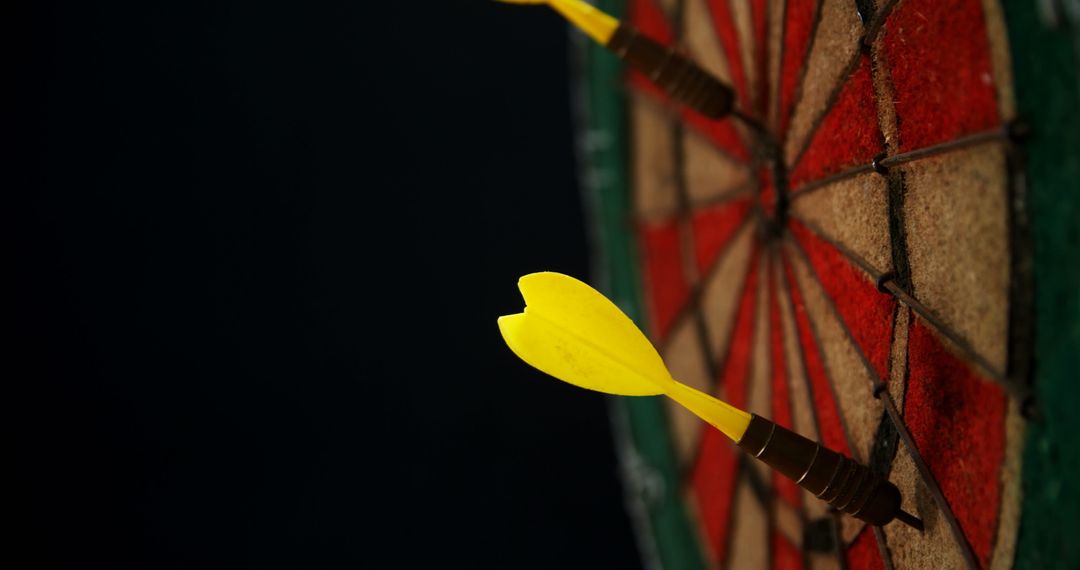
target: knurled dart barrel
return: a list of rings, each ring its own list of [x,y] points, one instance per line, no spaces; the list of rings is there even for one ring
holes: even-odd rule
[[[874,525],[883,525],[897,518],[917,528],[921,526],[918,520],[901,510],[901,495],[897,487],[868,468],[803,436],[756,415],[752,415],[751,423],[737,445],[839,510]]]
[[[647,76],[671,97],[692,108],[709,118],[717,119],[727,116],[733,109],[734,91],[673,48],[664,46],[640,34],[632,27],[620,24],[606,45],[629,65]]]

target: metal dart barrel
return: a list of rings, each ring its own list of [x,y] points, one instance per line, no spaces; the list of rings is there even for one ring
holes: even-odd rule
[[[752,414],[749,425],[738,444],[741,448],[828,503],[838,510],[874,525],[884,525],[896,519],[922,531],[922,521],[901,509],[901,493],[897,487],[865,466],[760,416]]]
[[[734,91],[674,48],[665,46],[640,34],[635,28],[623,24],[616,19],[582,0],[498,0],[505,3],[520,4],[547,4],[583,32],[612,51],[631,67],[643,73],[674,99],[713,119],[724,118],[733,111]]]
[[[619,25],[606,45],[610,49],[630,66],[644,74],[674,99],[713,119],[723,118],[732,112],[734,101],[734,91],[674,48],[665,46],[640,34],[631,26]]]

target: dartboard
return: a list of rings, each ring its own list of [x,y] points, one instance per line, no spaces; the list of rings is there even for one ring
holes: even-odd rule
[[[968,568],[1010,566],[1014,561],[1020,517],[1025,418],[1030,414],[1032,265],[1026,206],[1021,123],[1017,117],[1005,15],[996,0],[629,0],[623,17],[644,35],[677,48],[734,89],[741,121],[709,119],[673,101],[647,77],[595,60],[591,67],[593,122],[606,88],[625,95],[625,127],[586,132],[583,148],[624,157],[611,168],[593,170],[588,184],[626,189],[603,196],[597,236],[626,238],[627,248],[605,246],[607,277],[622,286],[621,305],[640,304],[643,324],[676,378],[841,451],[893,481],[903,491],[904,509],[924,519],[923,532],[897,523],[878,528],[828,510],[827,504],[748,458],[717,432],[677,405],[637,400],[615,409],[629,496],[646,559],[667,568]]]

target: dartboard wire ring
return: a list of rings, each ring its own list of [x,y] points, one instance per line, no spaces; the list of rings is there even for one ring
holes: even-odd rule
[[[1008,126],[1003,126],[940,143],[885,157],[876,163],[887,170],[892,167],[911,162],[973,147],[978,145],[998,142],[1009,143]],[[852,177],[876,171],[874,162],[859,165],[819,179],[807,182],[791,191],[791,199],[793,203],[815,191]]]

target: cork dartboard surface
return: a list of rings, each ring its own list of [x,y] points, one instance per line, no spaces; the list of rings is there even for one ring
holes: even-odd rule
[[[1026,416],[1031,415],[1033,260],[1027,213],[1026,172],[1005,13],[996,0],[628,0],[623,18],[654,39],[677,46],[736,89],[739,110],[761,123],[758,129],[728,120],[714,122],[670,101],[646,79],[596,60],[592,64],[591,119],[608,127],[592,131],[585,141],[594,163],[607,166],[590,176],[609,215],[598,217],[613,297],[626,308],[640,307],[640,319],[676,378],[811,437],[884,473],[904,492],[904,508],[925,520],[924,533],[896,523],[879,528],[827,511],[827,505],[743,455],[717,432],[677,406],[651,401],[631,402],[616,411],[631,505],[648,562],[671,568],[994,568],[1014,565],[1021,518]],[[619,85],[626,103],[614,111],[603,105],[605,82]]]

